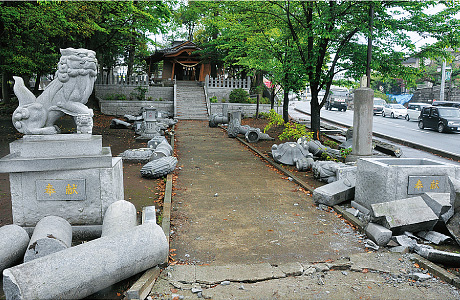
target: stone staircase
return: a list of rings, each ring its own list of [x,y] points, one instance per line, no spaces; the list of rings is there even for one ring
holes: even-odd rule
[[[198,85],[197,82],[191,81],[176,81],[176,118],[186,120],[208,120],[209,115],[208,115],[204,91],[203,87]]]

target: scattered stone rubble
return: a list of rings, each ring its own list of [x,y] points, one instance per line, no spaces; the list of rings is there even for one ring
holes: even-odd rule
[[[458,244],[460,237],[460,214],[457,208],[460,201],[460,181],[451,175],[459,174],[459,168],[453,165],[446,164],[443,170],[443,163],[415,160],[376,159],[378,164],[386,168],[386,162],[390,167],[379,173],[372,165],[370,158],[357,160],[357,168],[354,173],[347,170],[340,175],[347,174],[344,178],[315,189],[313,196],[314,201],[320,205],[332,206],[350,200],[352,208],[347,209],[347,212],[360,219],[364,224],[364,230],[369,240],[364,244],[370,249],[377,250],[383,246],[391,247],[390,251],[403,253],[414,252],[433,262],[460,266],[460,254],[437,250],[425,243],[431,243],[437,245],[453,242],[453,238],[435,230],[449,231]],[[372,185],[373,181],[382,179],[383,183],[378,183],[380,190],[373,189],[373,194],[368,193],[366,197],[369,201],[356,201],[355,186],[358,190],[358,184]],[[382,198],[381,194],[390,195],[399,195],[399,200],[391,197]],[[395,180],[399,180],[396,186],[384,184]],[[416,185],[417,195],[414,191],[412,184]],[[434,165],[434,175],[429,175]],[[376,176],[368,177],[371,171]],[[380,201],[375,201],[378,193]],[[391,192],[387,190],[400,190],[397,192]],[[429,188],[423,189],[427,184]],[[399,172],[396,176],[393,172]]]
[[[6,299],[81,299],[122,280],[165,262],[169,251],[168,241],[161,227],[154,222],[146,222],[141,225],[137,225],[135,208],[129,201],[119,200],[110,205],[105,214],[103,224],[102,237],[78,245],[73,247],[67,246],[68,241],[64,242],[66,247],[62,247],[61,243],[47,243],[40,253],[41,258],[35,257],[28,261],[13,267],[11,263],[16,261],[30,249],[28,236],[24,229],[16,225],[7,225],[0,228],[0,266],[3,270],[3,287]],[[30,241],[31,245],[43,239],[54,239],[51,233],[59,236],[59,242],[71,235],[73,231],[61,228],[62,222],[61,218],[50,216],[42,219],[36,227]],[[41,238],[45,233],[50,233],[47,237]]]
[[[269,135],[264,133],[258,128],[253,128],[247,125],[241,125],[241,111],[234,111],[236,112],[228,113],[229,117],[227,131],[229,137],[234,138],[238,136],[238,134],[243,134],[248,142],[254,143],[260,140],[274,140]]]
[[[168,118],[168,112],[158,111],[153,107],[142,108],[140,116],[125,115],[126,120],[134,122],[138,122],[139,126],[131,126],[137,128],[142,139],[149,137],[150,139],[147,143],[148,148],[129,149],[125,151],[120,155],[124,161],[135,163],[142,163],[146,164],[140,170],[142,176],[148,178],[159,178],[170,173],[175,169],[177,162],[177,158],[173,157],[173,149],[163,134],[165,130],[176,123],[177,121]]]

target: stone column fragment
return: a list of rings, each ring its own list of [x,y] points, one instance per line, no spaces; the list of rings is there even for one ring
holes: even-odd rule
[[[9,267],[15,264],[16,262],[21,260],[27,248],[29,241],[29,236],[25,229],[17,225],[12,224],[0,227],[0,272]]]
[[[71,247],[72,239],[72,228],[69,222],[61,217],[53,216],[47,216],[40,220],[37,224],[34,230],[25,254],[24,257],[24,262],[27,262],[65,249]]]
[[[137,225],[136,209],[134,205],[130,202],[124,200],[120,200],[111,204],[106,211],[104,217],[102,227],[102,236],[116,235],[130,230]]]
[[[147,223],[136,227],[122,234],[107,236],[57,252],[36,260],[7,269],[3,270],[3,286],[6,299],[81,299],[109,286],[155,266],[164,263],[168,255],[168,243],[161,227],[153,223]]]

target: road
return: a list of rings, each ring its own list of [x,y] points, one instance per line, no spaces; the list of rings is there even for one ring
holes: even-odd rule
[[[428,129],[420,130],[416,121],[407,121],[404,119],[393,119],[389,117],[383,117],[379,115],[373,116],[373,132],[393,137],[399,139],[417,144],[424,145],[431,148],[460,155],[460,132],[450,133],[439,133],[433,130]],[[321,111],[321,117],[329,120],[350,126],[353,124],[353,116],[354,112],[352,110],[348,110],[345,112],[334,110],[330,111],[323,109]],[[291,106],[308,113],[310,112],[310,102],[293,101]]]

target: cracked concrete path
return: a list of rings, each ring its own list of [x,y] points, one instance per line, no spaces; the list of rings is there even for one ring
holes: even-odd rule
[[[305,262],[315,262],[333,259],[364,251],[362,244],[354,230],[335,214],[317,209],[312,200],[311,195],[302,192],[297,185],[269,167],[265,161],[255,155],[238,141],[228,137],[226,133],[218,128],[210,128],[207,122],[193,121],[180,121],[176,126],[176,144],[179,160],[178,165],[181,169],[175,186],[177,195],[172,198],[173,209],[172,216],[173,234],[170,248],[177,249],[175,259],[182,262],[198,264],[263,263],[277,264],[296,261]]]
[[[199,298],[212,299],[411,299],[458,299],[460,295],[457,289],[450,285],[433,277],[428,273],[414,266],[413,255],[407,254],[387,253],[360,253],[328,263],[307,264],[295,263],[287,263],[274,266],[268,263],[218,266],[208,265],[203,266],[187,265],[180,265],[170,266],[163,272],[151,294],[156,299],[195,299]],[[411,278],[424,275],[428,278],[423,281],[416,281]]]
[[[209,128],[207,122],[193,121],[180,121],[176,126],[176,142],[180,169],[172,202],[172,236],[170,248],[174,250],[177,265],[171,265],[163,271],[150,294],[153,299],[196,299],[200,297],[211,299],[405,299],[413,298],[440,299],[460,299],[459,291],[451,285],[434,278],[422,282],[410,280],[410,273],[422,272],[407,255],[388,253],[383,249],[378,252],[366,252],[362,242],[362,236],[334,213],[318,209],[309,194],[299,190],[298,186],[283,175],[277,172],[235,139],[228,138],[226,133],[218,128]]]

